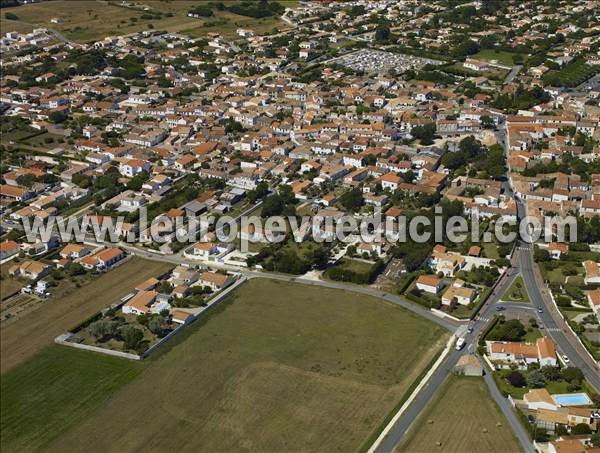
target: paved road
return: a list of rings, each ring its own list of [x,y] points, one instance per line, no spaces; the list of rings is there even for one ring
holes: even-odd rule
[[[600,369],[597,362],[592,358],[576,336],[570,329],[560,314],[549,293],[549,289],[544,284],[539,271],[533,259],[533,251],[524,249],[520,254],[520,267],[527,291],[532,302],[536,307],[543,307],[543,312],[538,315],[544,326],[546,332],[556,344],[559,353],[568,357],[571,365],[581,369],[589,383],[594,387],[596,391],[600,392]]]
[[[386,453],[394,450],[420,413],[424,410],[446,378],[451,373],[459,358],[466,353],[464,349],[460,351],[453,349],[442,364],[434,373],[429,382],[423,389],[399,419],[375,451],[379,453]],[[468,352],[475,353],[479,337],[483,329],[497,312],[496,306],[504,292],[509,288],[517,274],[512,271],[503,278],[495,288],[488,300],[474,320],[468,324],[473,328],[473,333],[464,335]],[[534,451],[532,444],[526,432],[520,423],[516,415],[506,400],[500,393],[496,387],[491,376],[486,376],[486,383],[493,388],[492,395],[505,415],[525,451],[530,452]]]
[[[522,68],[524,66],[520,65],[517,65],[513,66],[510,72],[507,76],[504,81],[505,84],[511,83]]]

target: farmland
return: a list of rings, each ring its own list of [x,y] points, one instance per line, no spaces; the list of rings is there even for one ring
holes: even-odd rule
[[[3,32],[15,31],[28,31],[36,27],[45,27],[55,30],[68,39],[78,42],[98,40],[110,35],[124,35],[151,29],[185,33],[193,37],[203,37],[209,32],[218,32],[228,37],[234,36],[238,27],[252,27],[257,33],[270,31],[275,27],[283,27],[285,23],[274,17],[258,19],[242,16],[226,11],[215,11],[213,17],[202,19],[188,17],[187,13],[195,4],[186,0],[163,1],[159,0],[148,0],[142,3],[149,7],[149,11],[129,7],[121,6],[120,2],[85,0],[72,1],[68,0],[57,0],[55,1],[3,9],[17,15],[18,20],[6,20],[3,12],[1,25]],[[297,2],[280,2],[287,6],[292,6]],[[60,23],[49,22],[56,17]]]
[[[158,275],[168,270],[170,266],[164,263],[152,262],[135,258],[105,274],[61,298],[47,301],[36,309],[2,327],[0,331],[0,353],[2,357],[0,364],[0,369],[3,373],[29,358],[46,346],[52,343],[55,337],[73,327],[83,320],[116,301],[133,289],[134,285],[150,277]]]
[[[399,451],[422,452],[440,451],[451,452],[483,451],[488,452],[520,452],[520,447],[504,417],[489,394],[487,387],[482,378],[474,377],[461,377],[452,375],[438,391],[434,399],[414,424],[399,447]]]
[[[4,452],[35,450],[54,438],[82,417],[87,416],[93,408],[110,397],[111,393],[137,375],[142,369],[142,365],[136,362],[90,353],[53,345],[44,349],[31,359],[0,377],[0,428],[2,432],[1,449]]]
[[[45,447],[51,451],[69,451],[81,449],[83,438],[98,451],[119,450],[173,451],[179,449],[214,451],[241,450],[357,450],[402,397],[413,381],[447,340],[447,335],[438,327],[394,305],[373,298],[332,290],[258,279],[253,279],[244,285],[228,300],[207,316],[186,329],[145,365],[146,369],[80,423]]]

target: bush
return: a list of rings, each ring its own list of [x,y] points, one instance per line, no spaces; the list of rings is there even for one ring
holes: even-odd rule
[[[19,20],[19,17],[15,14],[10,12],[6,12],[8,13],[5,13],[5,18],[8,20]]]
[[[591,434],[591,429],[588,424],[584,423],[581,423],[576,425],[571,428],[571,434],[574,435]]]
[[[566,367],[568,368],[563,369],[561,373],[563,379],[566,381],[570,383],[583,381],[584,377],[583,373],[579,368],[575,367]]]
[[[517,371],[513,371],[507,375],[506,378],[509,383],[514,387],[519,387],[517,388],[525,387],[527,383],[526,379],[525,378],[521,372]]]
[[[545,386],[545,378],[543,373],[539,370],[534,370],[527,375],[526,382],[528,387],[533,388],[541,388]]]

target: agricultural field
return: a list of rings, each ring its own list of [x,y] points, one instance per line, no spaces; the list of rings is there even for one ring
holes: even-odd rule
[[[145,363],[143,372],[111,396],[92,413],[80,417],[81,422],[43,447],[47,451],[75,451],[81,449],[83,440],[98,451],[129,450],[170,451],[181,449],[212,451],[251,450],[255,451],[312,450],[357,450],[380,424],[447,341],[448,336],[442,329],[397,306],[377,299],[342,291],[253,278],[206,317],[191,325]],[[24,445],[23,440],[36,436],[23,424],[17,434],[8,432],[13,446]],[[64,407],[55,400],[52,407],[60,418]],[[68,371],[58,381],[78,380]],[[12,390],[26,395],[28,389],[21,387]],[[71,395],[64,395],[66,405],[71,404]]]
[[[434,451],[454,452],[458,453],[476,451],[495,453],[513,452],[522,451],[519,444],[502,413],[490,395],[485,381],[478,377],[467,377],[451,375],[439,390],[430,404],[416,421],[399,446],[397,451],[428,453]]]
[[[0,372],[4,373],[34,355],[52,342],[56,336],[69,330],[88,317],[111,304],[131,291],[136,284],[148,278],[162,274],[170,268],[169,264],[133,258],[116,269],[100,276],[90,283],[83,286],[61,298],[47,300],[36,309],[17,319],[12,320],[0,329]]]
[[[0,449],[4,452],[31,451],[36,450],[53,439],[70,426],[89,414],[97,406],[108,399],[113,392],[140,373],[143,369],[143,365],[137,362],[101,355],[59,346],[53,345],[44,349],[29,360],[0,377],[0,428],[2,435],[0,442]]]
[[[76,1],[66,0],[58,0],[12,8],[3,8],[1,27],[4,33],[12,30],[25,31],[37,27],[44,27],[55,30],[69,40],[80,42],[99,40],[110,35],[125,35],[151,29],[185,33],[195,37],[202,37],[211,32],[218,32],[227,37],[235,36],[237,28],[251,27],[258,33],[270,31],[276,27],[282,28],[288,24],[275,17],[259,19],[242,16],[225,11],[215,11],[211,18],[198,19],[187,16],[187,12],[193,7],[203,3],[184,0],[148,0],[141,2],[132,2],[149,7],[146,11],[140,8],[121,6],[121,2],[115,1],[81,0]],[[5,15],[6,11],[17,15],[18,20],[6,20]],[[294,6],[297,2],[282,2],[286,6]],[[59,19],[59,23],[49,22],[54,18]],[[228,5],[233,2],[223,2]]]

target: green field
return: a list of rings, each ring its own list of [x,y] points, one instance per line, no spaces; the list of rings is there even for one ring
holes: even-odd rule
[[[435,451],[463,453],[472,452],[501,453],[522,451],[519,444],[501,411],[491,397],[483,379],[478,377],[462,377],[451,375],[437,392],[434,398],[406,435],[404,440],[399,447],[398,451],[415,453],[419,452],[428,453]]]
[[[218,32],[228,37],[234,37],[238,27],[252,28],[258,33],[270,32],[274,27],[284,28],[288,24],[275,17],[257,19],[233,14],[227,11],[215,11],[214,17],[203,19],[188,17],[187,13],[192,7],[204,3],[185,0],[146,0],[138,3],[148,6],[151,12],[163,14],[158,18],[143,18],[145,11],[121,6],[119,1],[78,0],[58,0],[50,2],[46,2],[11,8],[3,8],[1,26],[4,33],[14,30],[23,32],[38,27],[46,27],[60,32],[68,39],[79,42],[98,40],[110,35],[124,35],[150,29],[149,24],[153,29],[187,33],[195,38],[204,36],[209,32]],[[4,15],[6,11],[16,14],[19,20],[6,20]],[[281,1],[286,6],[295,7],[296,1]],[[53,18],[58,18],[63,21],[57,24],[49,22]],[[203,26],[212,22],[216,24],[213,26]],[[172,18],[166,15],[172,13]]]
[[[203,319],[191,325],[147,362],[138,365],[118,359],[114,380],[107,381],[102,360],[95,354],[80,356],[67,348],[51,348],[60,356],[49,363],[47,350],[10,372],[2,381],[3,398],[11,404],[2,404],[3,452],[42,447],[48,451],[79,451],[92,445],[95,451],[160,451],[191,450],[218,451],[357,450],[382,421],[447,340],[447,333],[440,328],[397,306],[377,299],[341,291],[259,279],[254,279],[243,285],[232,298]],[[44,406],[35,423],[16,423],[15,407],[23,414],[37,411],[41,400]],[[139,371],[137,365],[144,371],[112,395],[102,391],[123,384]],[[47,426],[43,423],[44,415],[50,413],[63,424]],[[47,434],[48,430],[67,428],[76,418],[80,421],[66,432]],[[82,402],[82,396],[88,389],[91,395]],[[52,385],[50,392],[40,382]],[[45,446],[54,434],[61,434]],[[105,397],[97,396],[96,387]]]
[[[500,64],[508,66],[513,66],[514,64],[513,57],[519,54],[503,51],[499,51],[497,52],[493,49],[484,49],[470,57],[474,59],[487,61],[496,60]],[[524,62],[527,58],[527,54],[520,54],[523,58]]]
[[[50,346],[22,365],[0,376],[0,429],[2,433],[0,444],[3,452],[36,450],[53,439],[73,424],[90,415],[92,410],[110,397],[113,392],[141,372],[143,368],[140,363],[58,346]]]

